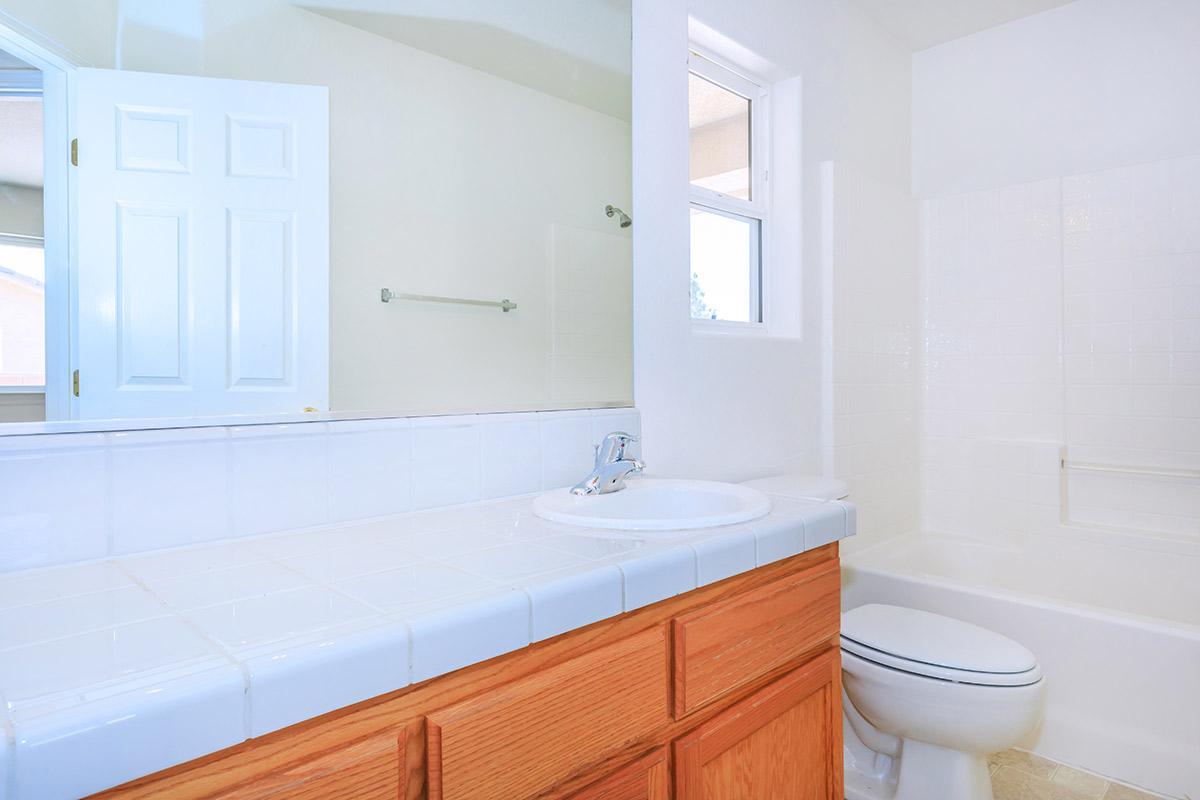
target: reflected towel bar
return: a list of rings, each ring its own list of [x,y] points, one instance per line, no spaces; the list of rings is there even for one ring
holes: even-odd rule
[[[387,288],[382,288],[380,295],[381,302],[387,303],[393,300],[402,300],[451,304],[457,304],[499,308],[505,313],[518,308],[517,304],[507,299],[494,301],[411,294],[394,292]]]

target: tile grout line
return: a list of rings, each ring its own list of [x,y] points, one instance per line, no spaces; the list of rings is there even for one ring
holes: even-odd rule
[[[251,677],[248,666],[235,656],[225,645],[205,631],[184,612],[173,607],[138,576],[116,561],[112,561],[114,567],[120,571],[167,608],[169,612],[189,629],[212,647],[233,666],[239,670],[243,681],[243,727],[244,741],[251,739]]]

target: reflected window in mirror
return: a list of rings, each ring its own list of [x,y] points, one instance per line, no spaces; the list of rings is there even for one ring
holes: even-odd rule
[[[0,393],[42,392],[45,382],[45,274],[44,251],[39,238],[0,233]]]

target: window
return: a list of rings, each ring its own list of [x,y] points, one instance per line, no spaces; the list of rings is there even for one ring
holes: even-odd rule
[[[766,182],[768,176],[767,93],[761,84],[692,52],[689,63],[689,120],[691,315],[694,319],[758,325],[763,322],[762,299],[763,252],[768,210]]]
[[[44,252],[41,238],[0,235],[0,391],[41,391],[45,383],[45,322],[44,283],[45,279]]]

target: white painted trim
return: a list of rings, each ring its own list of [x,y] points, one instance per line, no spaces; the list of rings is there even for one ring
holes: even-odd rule
[[[51,70],[69,71],[78,67],[91,66],[88,61],[45,34],[29,26],[8,12],[0,10],[0,45],[4,50],[44,72]]]
[[[74,416],[70,378],[75,350],[72,320],[74,258],[72,209],[73,181],[69,159],[69,147],[72,131],[70,112],[74,70],[82,60],[66,49],[0,11],[0,48],[42,71],[44,165],[43,197],[44,215],[42,244],[45,251],[45,279],[46,415],[48,419],[68,419]]]
[[[44,237],[31,235],[0,232],[0,245],[7,245],[21,247],[27,247],[44,248]]]
[[[689,184],[690,204],[722,215],[753,219],[759,222],[756,245],[757,269],[752,269],[750,293],[757,296],[758,319],[750,322],[723,320],[692,319],[693,333],[748,334],[761,335],[770,331],[769,301],[771,284],[770,238],[770,178],[771,146],[770,90],[767,81],[733,65],[694,43],[689,43],[688,71],[749,101],[750,147],[749,160],[750,200],[729,196],[719,192]]]

